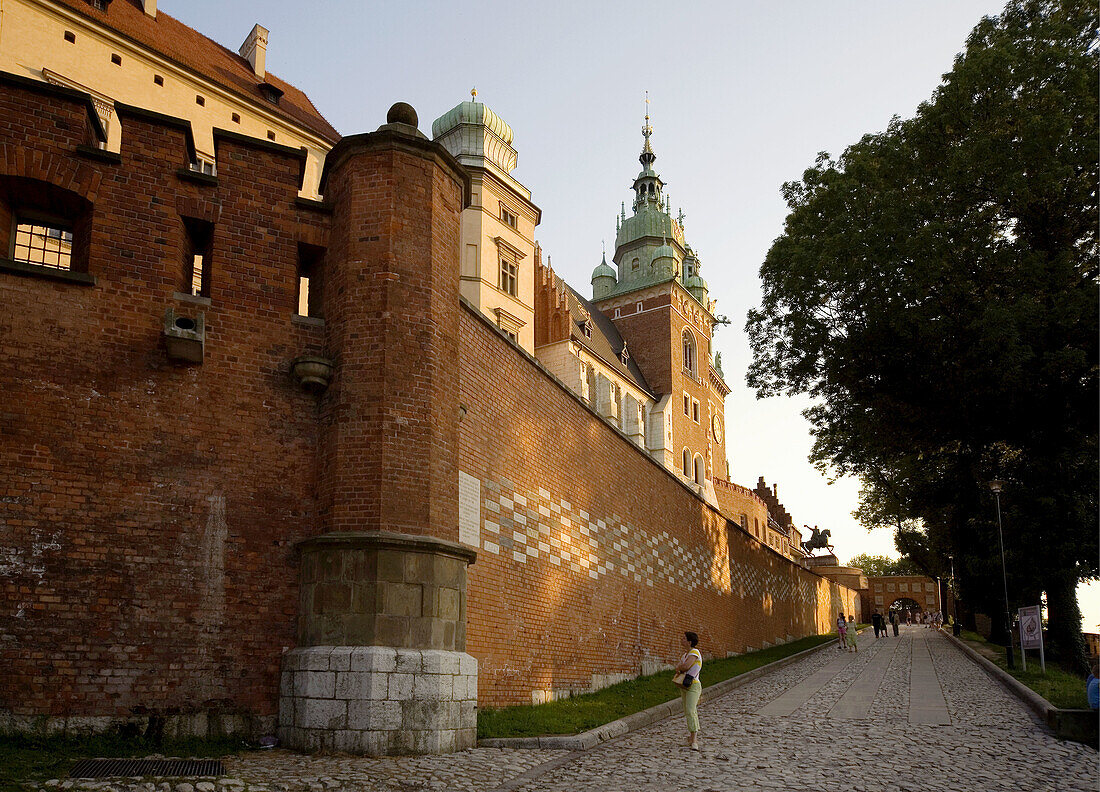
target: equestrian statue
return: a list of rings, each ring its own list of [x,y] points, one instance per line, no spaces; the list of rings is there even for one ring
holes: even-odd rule
[[[812,532],[809,539],[801,543],[804,550],[811,555],[813,550],[825,548],[831,553],[833,550],[833,546],[829,540],[831,536],[831,530],[827,529],[823,530],[819,530],[816,526],[812,528],[807,525],[803,527]]]

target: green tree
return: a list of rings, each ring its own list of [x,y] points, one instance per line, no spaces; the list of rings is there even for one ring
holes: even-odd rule
[[[982,19],[934,95],[908,120],[894,119],[883,133],[866,136],[835,160],[823,153],[801,179],[782,188],[791,213],[761,268],[763,304],[749,313],[747,327],[755,358],[747,378],[759,395],[806,393],[816,398],[806,413],[816,440],[812,458],[821,468],[862,477],[865,489],[860,513],[867,523],[898,527],[899,549],[954,556],[963,596],[991,614],[1004,613],[997,528],[989,479],[1008,481],[1001,499],[1012,608],[1047,594],[1052,651],[1078,665],[1083,652],[1075,584],[1098,575],[1097,513],[1097,133],[1097,9],[1090,3],[1013,0],[999,17]]]
[[[883,555],[861,554],[853,557],[849,560],[848,566],[861,568],[865,575],[872,576],[921,575],[927,573],[920,569],[907,558],[892,559]]]

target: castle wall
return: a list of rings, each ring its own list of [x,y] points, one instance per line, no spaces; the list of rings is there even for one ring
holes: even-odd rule
[[[679,638],[684,629],[699,632],[704,654],[718,657],[829,630],[837,610],[855,609],[854,594],[789,561],[735,527],[601,418],[467,307],[460,320],[461,400],[466,410],[460,425],[460,540],[477,548],[478,560],[469,570],[467,651],[479,660],[479,701],[482,706],[524,703],[600,686],[658,668],[678,657]]]
[[[122,109],[127,130],[117,164],[76,154],[76,146],[88,142],[86,112],[77,100],[7,84],[0,89],[0,178],[29,178],[79,194],[92,205],[86,267],[95,284],[0,272],[0,471],[0,589],[4,602],[0,628],[0,714],[24,719],[38,715],[124,717],[140,712],[221,709],[274,719],[281,652],[295,643],[295,542],[316,530],[317,402],[289,378],[290,358],[321,353],[321,327],[295,320],[296,241],[318,241],[328,218],[295,206],[301,162],[296,151],[220,138],[217,183],[199,184],[176,176],[188,160],[185,128]],[[208,301],[182,296],[182,214],[214,223],[211,294]],[[187,317],[205,313],[205,359],[200,366],[168,362],[161,330],[167,307]],[[16,189],[0,199],[9,205],[22,194]]]
[[[418,652],[420,630],[477,658],[480,704],[521,703],[597,686],[668,663],[685,628],[700,632],[704,652],[715,657],[829,629],[836,609],[850,610],[852,593],[796,566],[735,528],[473,311],[457,302],[460,178],[381,134],[348,143],[366,159],[332,184],[331,214],[297,198],[303,164],[300,151],[217,132],[218,178],[198,177],[186,170],[192,140],[186,122],[119,106],[126,131],[118,156],[83,148],[97,136],[86,98],[6,76],[0,79],[0,203],[7,215],[38,188],[74,212],[74,273],[48,273],[0,261],[0,526],[0,726],[29,726],[45,715],[52,725],[103,727],[106,720],[152,713],[195,715],[181,730],[202,733],[208,712],[229,712],[269,734],[277,714],[281,657],[296,646],[305,601],[311,615],[343,621],[347,645],[370,644],[334,568],[305,576],[311,595],[299,601],[299,544],[326,531],[418,534],[436,544],[456,538],[479,552],[464,591],[451,574],[413,609],[400,592],[427,591],[413,564],[390,570],[378,550],[377,596],[374,630],[394,633],[382,643]],[[322,279],[324,321],[296,316],[298,243],[329,249],[330,278]],[[209,298],[184,295],[184,217],[213,225]],[[166,310],[206,321],[202,364],[172,363],[166,355],[163,325]],[[290,374],[291,359],[319,355],[337,362],[330,389],[322,397],[302,390]],[[329,621],[308,634],[320,641]]]

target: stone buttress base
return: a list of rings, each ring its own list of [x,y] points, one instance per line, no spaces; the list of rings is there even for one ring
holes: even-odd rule
[[[280,741],[288,748],[311,752],[328,751],[370,755],[409,754],[442,754],[474,747],[476,738],[477,661],[465,652],[365,646],[317,646],[293,649],[284,655],[281,679],[279,726]]]

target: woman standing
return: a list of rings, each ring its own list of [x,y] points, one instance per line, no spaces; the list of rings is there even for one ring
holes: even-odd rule
[[[847,638],[847,623],[843,612],[840,612],[837,619],[838,646],[839,650],[844,651],[848,649]]]
[[[675,668],[674,682],[680,687],[683,706],[689,732],[688,746],[691,750],[698,751],[697,737],[699,726],[697,707],[702,687],[699,679],[702,663],[701,654],[697,648],[698,638],[696,633],[687,631],[681,641],[684,652]]]

